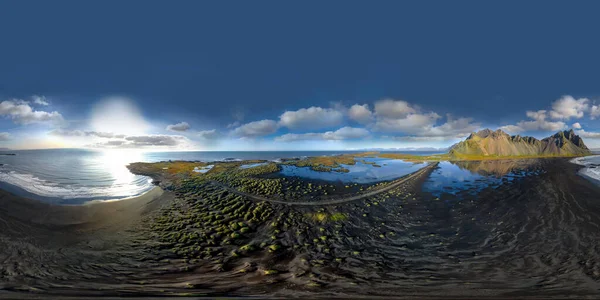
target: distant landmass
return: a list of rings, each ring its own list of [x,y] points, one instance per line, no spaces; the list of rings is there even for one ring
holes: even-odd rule
[[[582,138],[575,134],[573,130],[565,131],[561,131],[549,137],[539,140],[533,137],[514,135],[512,136],[499,129],[495,131],[489,129],[485,129],[475,133],[470,134],[466,139],[452,146],[449,151],[450,156],[457,158],[470,157],[486,157],[537,156],[578,156],[591,154],[591,152],[584,143]]]
[[[444,152],[449,151],[450,147],[437,148],[433,147],[405,147],[403,148],[365,148],[355,149],[352,151],[382,151],[391,152],[395,151],[402,152]]]

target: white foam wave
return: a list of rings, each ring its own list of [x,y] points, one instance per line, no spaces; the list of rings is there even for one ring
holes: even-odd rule
[[[118,199],[131,197],[143,194],[153,188],[150,180],[141,181],[136,184],[114,184],[110,186],[83,186],[61,185],[38,178],[30,174],[24,174],[13,171],[0,173],[0,180],[9,184],[17,186],[31,193],[41,196],[46,197],[66,199]]]
[[[600,182],[600,165],[600,155],[595,155],[593,156],[588,156],[575,158],[569,161],[572,163],[587,167],[580,171],[580,174],[584,176]]]

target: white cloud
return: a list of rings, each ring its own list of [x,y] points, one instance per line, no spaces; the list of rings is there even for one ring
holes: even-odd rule
[[[540,110],[536,111],[527,111],[526,114],[533,121],[521,121],[514,125],[508,125],[500,127],[502,129],[511,132],[534,131],[557,131],[566,129],[567,125],[561,121],[552,122],[554,121],[547,121],[548,113],[546,110]]]
[[[552,119],[567,120],[571,118],[581,118],[584,116],[584,112],[588,111],[589,107],[589,99],[585,98],[575,99],[570,95],[566,95],[555,101],[552,105],[552,110],[549,114]]]
[[[234,121],[236,122],[231,123],[226,126],[227,129],[234,128],[240,126],[241,123],[238,121]]]
[[[0,141],[7,141],[11,139],[11,137],[10,133],[6,132],[0,132]]]
[[[594,105],[593,105],[590,110],[590,118],[593,120],[600,116],[600,106]]]
[[[343,114],[338,109],[314,107],[300,109],[296,111],[285,111],[280,117],[279,125],[292,129],[317,129],[334,127],[341,124],[343,120]]]
[[[454,119],[449,113],[446,118],[446,122],[438,126],[435,126],[442,117],[435,112],[423,112],[420,107],[401,100],[384,99],[375,103],[375,122],[368,126],[376,131],[405,134],[406,135],[397,138],[404,140],[443,140],[454,139],[458,137],[463,137],[474,131],[480,127],[480,123],[473,123],[473,119],[469,118],[460,118]]]
[[[57,129],[50,132],[48,133],[51,135],[57,136],[74,137],[89,137],[112,138],[125,138],[125,135],[121,134],[116,134],[108,132],[85,131],[79,130],[71,130]]]
[[[246,138],[250,138],[263,136],[275,133],[279,126],[276,121],[270,120],[262,120],[248,123],[240,126],[234,129],[231,133],[234,136]]]
[[[379,117],[388,118],[404,118],[411,114],[415,114],[419,111],[418,107],[411,105],[407,101],[389,99],[385,99],[375,103],[375,112]]]
[[[141,136],[129,136],[125,137],[126,145],[134,147],[159,146],[178,146],[188,141],[187,137],[176,135],[145,135]]]
[[[506,132],[511,133],[516,133],[524,131],[524,129],[516,125],[505,125],[498,128]]]
[[[416,113],[407,115],[405,117],[399,118],[378,117],[374,125],[373,124],[374,130],[386,132],[396,132],[412,134],[418,134],[427,128],[434,126],[437,121],[441,116],[434,112],[420,114]]]
[[[215,130],[217,129],[211,129],[213,130],[208,130],[200,131],[196,134],[201,138],[206,140],[210,140],[215,139],[219,137],[219,133]]]
[[[184,132],[191,128],[191,126],[186,122],[180,122],[180,123],[168,125],[165,129],[169,131]]]
[[[472,123],[472,118],[463,118],[453,119],[449,114],[447,117],[447,122],[439,126],[432,126],[424,128],[421,132],[416,133],[413,135],[406,136],[390,137],[395,140],[408,141],[441,141],[454,140],[466,137],[469,134],[479,129],[481,124],[477,123]]]
[[[348,114],[349,118],[361,124],[366,124],[372,121],[373,115],[367,104],[361,105],[355,104],[348,110]]]
[[[600,132],[586,132],[586,131],[582,129],[580,130],[576,130],[575,133],[580,136],[584,138],[588,138],[595,139],[600,138]]]
[[[32,98],[35,104],[41,105],[44,106],[48,106],[49,104],[45,96],[43,96],[33,95]]]
[[[369,136],[369,131],[363,128],[344,127],[334,131],[329,131],[322,133],[311,133],[297,134],[289,133],[275,138],[275,141],[282,142],[287,142],[303,140],[339,140],[354,139],[363,138]]]
[[[391,137],[387,137],[393,140],[399,141],[418,142],[426,142],[443,141],[447,141],[451,140],[460,139],[459,137],[447,136],[395,136]]]
[[[572,124],[572,128],[576,129],[580,129],[582,128],[581,124],[577,122],[577,123]]]
[[[418,134],[419,136],[438,137],[443,137],[460,138],[465,136],[472,132],[473,132],[480,128],[481,125],[478,123],[473,123],[473,118],[463,118],[453,119],[451,115],[447,115],[447,122],[439,126],[433,126],[425,129],[422,133]]]
[[[24,125],[36,123],[50,123],[57,126],[64,124],[64,119],[61,114],[55,111],[51,112],[41,111],[35,111],[26,101],[20,100],[7,100],[0,103],[0,115],[12,119],[15,124]]]

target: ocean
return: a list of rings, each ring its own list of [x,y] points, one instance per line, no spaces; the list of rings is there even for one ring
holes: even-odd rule
[[[575,158],[570,162],[580,165],[587,167],[580,170],[579,174],[595,182],[596,183],[600,184],[600,155],[593,155],[595,156],[590,156]]]
[[[79,204],[92,200],[114,200],[138,196],[153,188],[151,181],[148,177],[131,174],[126,167],[131,162],[153,162],[173,160],[200,161],[246,160],[250,159],[273,160],[284,158],[330,155],[363,151],[281,151],[259,152],[206,152],[202,151],[186,152],[151,152],[120,150],[107,151],[80,149],[46,149],[37,150],[2,151],[0,154],[13,153],[17,155],[0,155],[0,188],[4,189],[21,196],[53,203],[68,204]],[[428,155],[440,152],[420,151],[422,152],[404,152],[416,154]]]

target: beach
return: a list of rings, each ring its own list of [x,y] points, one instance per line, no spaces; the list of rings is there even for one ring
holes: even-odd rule
[[[73,206],[58,206],[21,198],[2,191],[0,195],[0,298],[102,296],[170,296],[183,295],[335,298],[502,298],[515,296],[534,298],[594,297],[600,287],[600,260],[597,242],[600,238],[600,187],[578,174],[582,167],[562,158],[444,164],[388,191],[354,201],[329,205],[293,206],[248,199],[207,182],[193,191],[184,191],[167,176],[143,173],[159,181],[161,186],[142,196],[126,200]],[[218,227],[217,216],[250,230],[238,237],[212,240],[223,244],[211,245],[205,230]],[[449,167],[472,173],[474,177],[465,180],[440,181]],[[249,222],[237,217],[253,211],[266,216]],[[258,245],[267,242],[264,252]],[[204,251],[192,255],[197,247]],[[433,181],[444,183],[437,188]],[[172,243],[172,235],[180,237]]]

